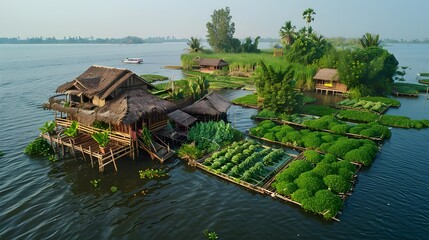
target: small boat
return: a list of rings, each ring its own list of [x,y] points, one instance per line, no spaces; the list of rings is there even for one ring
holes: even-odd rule
[[[127,58],[122,61],[125,63],[129,63],[138,64],[143,63],[143,59],[141,58]]]

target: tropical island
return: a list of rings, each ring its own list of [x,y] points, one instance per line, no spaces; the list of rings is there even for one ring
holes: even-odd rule
[[[299,30],[288,20],[280,29],[281,44],[277,45],[271,50],[258,50],[259,37],[248,37],[242,42],[234,37],[235,27],[228,7],[213,11],[212,21],[207,23],[208,40],[211,50],[204,49],[200,39],[192,36],[188,41],[189,53],[181,56],[185,79],[159,84],[155,82],[165,80],[164,76],[150,75],[139,76],[128,70],[94,65],[72,81],[58,86],[57,91],[60,95],[52,97],[43,107],[55,111],[55,122],[47,122],[41,129],[42,136],[29,145],[25,150],[29,155],[65,156],[67,151],[76,156],[75,151],[81,152],[83,157],[89,156],[92,165],[97,164],[101,172],[111,163],[117,171],[116,160],[124,156],[138,157],[139,149],[146,151],[151,158],[163,162],[175,153],[169,144],[178,146],[177,155],[194,166],[253,191],[299,205],[307,211],[321,214],[324,218],[338,220],[337,215],[346,199],[352,192],[359,170],[369,167],[375,159],[384,140],[391,137],[390,127],[413,128],[429,128],[429,120],[384,114],[387,109],[400,107],[400,102],[388,96],[414,95],[410,91],[423,87],[398,82],[406,73],[407,67],[399,67],[395,56],[382,47],[378,35],[365,33],[360,40],[361,47],[336,47],[313,29],[311,24],[315,19],[315,10],[308,8],[303,13],[304,26]],[[219,88],[251,89],[254,93],[232,101],[236,104],[259,109],[254,118],[259,123],[245,134],[253,139],[245,139],[243,133],[233,128],[226,116],[230,103],[210,90]],[[314,90],[321,94],[343,96],[342,100],[331,106],[315,104],[316,99],[305,94]],[[142,172],[141,176],[156,176],[157,171]],[[286,149],[295,149],[297,154],[292,154]]]

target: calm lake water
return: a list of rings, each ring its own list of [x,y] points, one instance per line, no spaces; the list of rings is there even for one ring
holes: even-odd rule
[[[318,216],[314,216],[293,205],[251,192],[186,165],[176,158],[162,165],[153,162],[145,155],[134,161],[130,159],[121,159],[118,163],[119,172],[115,173],[110,165],[102,175],[88,161],[69,159],[51,162],[46,159],[31,158],[22,153],[26,145],[38,135],[38,129],[44,122],[53,119],[53,113],[42,109],[40,105],[52,95],[57,86],[76,77],[93,64],[128,68],[138,74],[160,74],[177,79],[183,77],[180,71],[161,69],[165,65],[180,65],[180,55],[186,46],[184,43],[121,45],[0,45],[0,121],[4,131],[0,138],[0,148],[5,154],[0,160],[0,239],[204,239],[203,232],[206,228],[217,233],[222,239],[427,239],[429,232],[429,154],[429,129],[419,130],[392,129],[392,138],[384,143],[382,150],[371,167],[360,172],[354,193],[346,202],[339,222],[325,222]],[[391,45],[385,47],[395,54],[401,66],[412,67],[406,77],[409,82],[415,82],[415,73],[429,70],[429,45]],[[400,98],[402,108],[389,110],[390,114],[407,115],[417,119],[429,118],[429,103],[423,95],[418,98]],[[256,111],[234,106],[229,111],[229,119],[235,127],[244,131],[255,124],[249,118]],[[163,168],[169,176],[153,180],[139,179],[138,169]],[[141,65],[124,65],[120,60],[127,57],[142,57],[145,62]],[[228,100],[247,93],[247,91],[220,91]],[[94,179],[101,179],[101,186],[95,189],[89,182]],[[119,190],[113,194],[110,190],[111,186],[117,186]]]

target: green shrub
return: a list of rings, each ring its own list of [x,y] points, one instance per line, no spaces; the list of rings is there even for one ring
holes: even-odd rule
[[[343,158],[346,153],[361,146],[360,142],[354,139],[346,139],[344,140],[335,142],[328,150],[327,153],[333,154],[335,156],[339,158]]]
[[[334,192],[335,193],[345,193],[349,191],[351,186],[350,182],[341,176],[339,175],[328,175],[323,178],[323,181],[328,188],[330,190]]]
[[[315,197],[304,199],[302,202],[302,207],[306,210],[311,211],[317,213],[323,213],[324,218],[329,219],[336,216],[336,215],[341,208],[343,203],[340,197],[328,190],[320,190],[313,196]]]
[[[279,182],[275,184],[276,192],[282,195],[284,195],[290,197],[292,193],[294,193],[298,188],[296,185],[296,184],[289,182]]]
[[[352,179],[354,172],[350,171],[348,168],[342,167],[337,169],[337,174],[341,176],[345,179],[350,179],[348,180]]]
[[[349,132],[353,134],[360,134],[361,131],[368,128],[369,127],[365,124],[359,124],[355,126],[350,129]]]
[[[330,129],[333,133],[340,134],[344,135],[344,134],[348,133],[351,127],[347,124],[339,124],[337,125],[336,125],[330,128]]]
[[[24,149],[24,153],[29,155],[32,156],[41,156],[46,157],[52,155],[54,152],[51,146],[44,138],[40,137],[39,137],[27,145],[28,146]]]
[[[266,109],[264,109],[258,113],[257,116],[257,117],[266,118],[277,118],[277,114],[273,111]]]
[[[308,150],[304,152],[304,157],[305,155],[306,160],[314,164],[316,164],[320,162],[323,158],[324,157],[315,151],[313,150]]]
[[[327,153],[329,148],[334,144],[332,143],[328,143],[324,142],[326,143],[321,144],[318,149],[319,150],[325,153]]]
[[[370,123],[367,125],[370,125],[370,129],[371,129],[375,132],[375,136],[385,138],[390,138],[391,136],[391,131],[385,126],[383,126],[377,123]]]
[[[334,174],[336,172],[334,168],[330,166],[332,165],[331,164],[322,162],[319,163],[310,171],[319,177],[322,178],[328,175]]]
[[[275,133],[270,132],[268,133],[266,133],[263,137],[269,140],[274,141],[276,140],[276,138],[274,134]]]
[[[420,120],[420,122],[421,122],[426,126],[424,127],[429,127],[429,120],[425,119],[426,120]]]
[[[311,198],[313,197],[313,193],[310,191],[306,189],[297,189],[291,196],[292,200],[297,201],[295,202],[300,202],[300,203],[307,199]]]
[[[299,131],[294,131],[292,132],[288,132],[286,136],[282,140],[282,142],[286,143],[287,142],[292,143],[294,145],[300,145],[302,136]]]
[[[366,129],[365,129],[361,131],[360,132],[359,134],[363,136],[370,137],[377,137],[377,132],[370,128]]]
[[[332,167],[337,169],[344,168],[354,173],[356,170],[356,166],[351,163],[349,162],[351,161],[342,160],[340,161],[338,161],[331,164]]]
[[[309,134],[303,137],[302,136],[302,141],[304,145],[306,148],[315,149],[319,147],[320,145],[324,143],[322,139],[315,134]]]
[[[306,189],[314,193],[322,189],[325,189],[326,187],[323,181],[320,177],[313,176],[309,176],[303,175],[301,174],[298,178],[294,180],[294,183],[301,189]]]
[[[358,148],[360,149],[355,149],[351,150],[345,154],[344,159],[345,160],[351,162],[355,162],[362,163],[366,166],[372,165],[371,164],[373,159],[370,153],[364,148]]]
[[[380,120],[380,124],[394,127],[409,128],[411,127],[411,120],[409,117],[401,116],[387,115],[383,115]]]
[[[327,163],[331,164],[337,162],[337,158],[333,155],[328,153],[326,154],[325,154],[322,160],[323,163]]]

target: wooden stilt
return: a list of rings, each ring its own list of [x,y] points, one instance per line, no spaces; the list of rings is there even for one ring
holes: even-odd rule
[[[101,158],[98,158],[99,168],[99,172],[104,172],[104,166]]]
[[[90,158],[92,169],[94,166],[92,153],[91,146],[89,146]]]
[[[69,141],[69,142],[71,146],[71,150],[76,161],[77,161],[77,157],[75,151],[74,146],[70,138]]]
[[[117,168],[117,167],[113,153],[112,148],[110,148],[111,155],[114,167],[116,172],[118,171]]]
[[[80,145],[80,150],[82,154],[84,161],[86,161],[86,157],[84,152],[83,149],[82,145]]]

